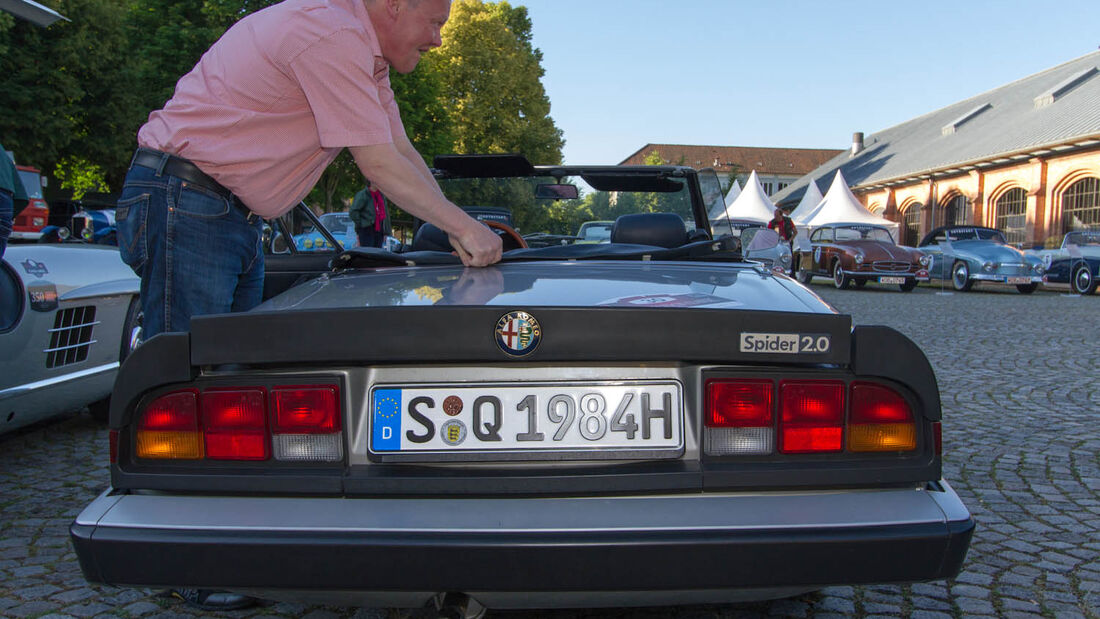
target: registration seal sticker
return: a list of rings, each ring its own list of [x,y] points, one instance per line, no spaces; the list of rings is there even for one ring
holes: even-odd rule
[[[541,340],[541,326],[531,314],[523,311],[513,311],[501,317],[497,322],[494,333],[497,344],[506,354],[518,357],[528,355],[536,349]]]
[[[829,353],[831,346],[830,334],[771,333],[742,333],[740,339],[740,352],[749,353],[776,354],[820,354]]]
[[[460,420],[452,419],[443,424],[440,431],[440,437],[447,445],[457,445],[462,443],[466,437],[467,432],[465,426]]]

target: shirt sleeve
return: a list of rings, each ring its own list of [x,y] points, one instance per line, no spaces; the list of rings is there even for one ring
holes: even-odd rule
[[[402,126],[387,72],[380,80],[373,73],[373,54],[361,35],[352,30],[340,30],[311,44],[289,62],[289,67],[300,86],[315,118],[321,147],[335,148],[392,143],[395,126]]]

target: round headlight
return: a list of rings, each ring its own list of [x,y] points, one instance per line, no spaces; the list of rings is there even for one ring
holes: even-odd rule
[[[1036,273],[1041,274],[1045,271],[1044,265],[1040,263],[1038,263],[1034,265],[1033,264],[1033,268]]]
[[[91,242],[94,237],[94,233],[93,226],[85,224],[80,233],[81,238],[86,241]]]
[[[304,240],[303,244],[305,249],[311,249],[313,246],[313,240],[308,238]]]
[[[929,255],[921,255],[919,259],[919,263],[923,266],[927,267],[931,262],[933,258]]]
[[[862,254],[856,254],[854,258],[855,263],[861,265],[864,261],[864,255]]]
[[[987,272],[991,272],[996,269],[996,264],[992,262],[987,262],[983,264],[983,269]]]
[[[788,254],[785,253],[780,256],[780,262],[785,265],[790,265],[792,259],[792,255]]]

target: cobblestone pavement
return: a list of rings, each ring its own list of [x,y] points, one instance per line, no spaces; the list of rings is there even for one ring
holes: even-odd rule
[[[494,617],[552,617],[560,619],[639,617],[711,618],[751,616],[806,617],[1032,617],[1100,617],[1100,328],[1100,297],[1072,297],[1045,290],[1026,297],[1005,289],[943,295],[925,286],[907,294],[870,287],[861,291],[839,291],[817,284],[812,289],[860,324],[886,324],[902,331],[924,348],[936,371],[943,395],[945,474],[979,522],[963,572],[954,580],[904,586],[833,587],[791,599],[743,605],[527,613],[491,612]],[[107,432],[85,414],[62,418],[0,437],[0,617],[190,617],[204,615],[166,598],[158,591],[118,589],[88,585],[82,578],[66,530],[81,508],[107,485]],[[255,608],[214,615],[232,617],[401,617],[398,611],[300,606],[266,603]]]

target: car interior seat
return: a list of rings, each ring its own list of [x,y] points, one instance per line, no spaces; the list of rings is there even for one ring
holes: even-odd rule
[[[429,223],[423,223],[417,230],[410,245],[410,251],[438,251],[450,253],[454,251],[449,241],[448,235],[441,228]]]
[[[647,245],[666,248],[673,248],[682,246],[689,242],[689,236],[683,219],[678,215],[671,213],[644,213],[618,216],[611,230],[610,243],[623,243]]]

